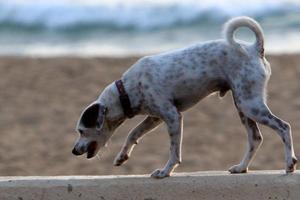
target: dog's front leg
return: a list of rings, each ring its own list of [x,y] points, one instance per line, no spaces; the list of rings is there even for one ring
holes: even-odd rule
[[[121,150],[117,156],[114,161],[114,165],[116,166],[120,166],[121,165],[127,160],[128,160],[131,153],[134,147],[138,142],[138,140],[142,137],[147,133],[153,130],[163,121],[161,119],[156,117],[148,116],[128,134],[126,141],[123,146]]]
[[[161,178],[168,177],[181,161],[181,151],[182,131],[182,117],[181,115],[173,105],[168,108],[165,107],[166,114],[165,112],[163,118],[167,125],[168,131],[170,138],[170,156],[168,161],[164,168],[155,170],[151,175],[151,177],[156,178]]]

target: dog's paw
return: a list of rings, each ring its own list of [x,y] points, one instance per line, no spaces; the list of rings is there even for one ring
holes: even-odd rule
[[[152,178],[161,179],[167,177],[171,176],[170,175],[170,173],[166,172],[163,170],[158,169],[154,171],[151,175]]]
[[[292,162],[289,162],[286,169],[286,173],[293,173],[296,169],[297,163],[298,161],[296,157],[293,157],[291,161]]]
[[[246,168],[240,165],[235,165],[231,167],[230,167],[228,171],[233,174],[236,173],[247,173],[248,172],[248,168]]]
[[[117,157],[115,158],[114,162],[114,166],[120,166],[125,163],[125,160],[126,162],[129,158],[128,154],[119,153]]]

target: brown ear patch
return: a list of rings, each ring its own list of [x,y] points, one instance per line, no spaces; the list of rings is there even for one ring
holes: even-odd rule
[[[84,112],[81,119],[81,123],[82,123],[84,127],[89,128],[96,127],[97,121],[98,118],[100,105],[98,104],[94,104],[92,105],[84,111]]]

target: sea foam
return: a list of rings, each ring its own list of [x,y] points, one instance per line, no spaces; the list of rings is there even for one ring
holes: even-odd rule
[[[261,18],[268,16],[300,11],[300,3],[296,1],[292,1],[280,0],[276,1],[272,0],[254,0],[250,1],[232,0],[225,0],[221,1],[215,0],[205,0],[199,1],[193,0],[179,1],[141,1],[137,1],[129,0],[125,1],[115,0],[72,1],[68,0],[51,0],[53,1],[30,0],[22,1],[10,0],[10,1],[0,1],[0,22],[3,26],[9,24],[27,27],[41,27],[49,29],[61,29],[85,26],[93,26],[103,28],[130,29],[144,30],[164,28],[172,26],[190,24],[202,18],[213,20],[220,20],[231,17],[241,15],[246,15]]]
[[[53,0],[49,1],[43,0],[0,0],[0,55],[75,55],[82,55],[141,54],[160,51],[184,46],[197,42],[220,38],[221,27],[226,20],[235,16],[245,15],[255,18],[263,27],[266,38],[267,50],[292,51],[299,51],[300,31],[300,2],[296,0],[253,0],[249,1],[235,0],[151,0]],[[282,41],[283,35],[286,40]]]

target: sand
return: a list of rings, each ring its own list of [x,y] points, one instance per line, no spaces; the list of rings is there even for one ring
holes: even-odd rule
[[[113,167],[112,162],[119,151],[129,130],[135,126],[143,117],[139,116],[128,121],[119,128],[109,143],[108,147],[102,150],[98,158],[88,160],[84,157],[77,157],[70,154],[78,133],[74,131],[77,120],[83,108],[97,97],[107,84],[119,78],[124,71],[138,59],[135,57],[127,58],[31,58],[1,57],[0,63],[0,175],[71,175],[140,174],[151,173],[154,169],[163,167],[168,158],[169,142],[165,126],[161,125],[157,130],[145,136],[135,149],[130,160],[122,167]],[[246,133],[244,128],[241,124],[232,102],[231,94],[229,92],[222,100],[216,95],[212,95],[202,101],[184,114],[183,162],[175,171],[186,172],[204,170],[227,170],[230,166],[239,162],[243,156],[246,145]],[[273,55],[268,57],[272,67],[272,74],[269,85],[268,100],[269,106],[274,113],[290,123],[292,127],[296,154],[300,157],[300,83],[300,57],[296,55]],[[264,138],[264,142],[249,170],[266,169],[284,169],[284,150],[282,142],[276,133],[270,129],[261,127]]]

